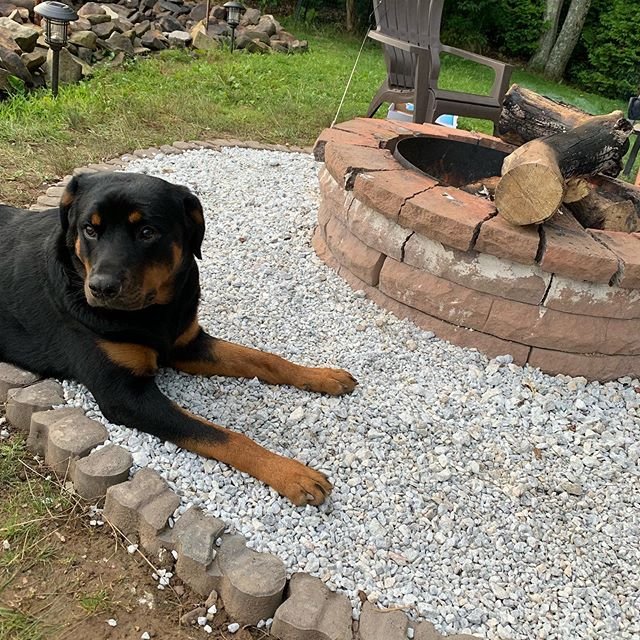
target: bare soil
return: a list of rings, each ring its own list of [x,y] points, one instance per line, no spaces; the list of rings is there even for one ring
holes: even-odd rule
[[[171,578],[171,586],[159,591],[153,567],[172,571],[173,559],[170,553],[164,553],[161,559],[127,551],[126,544],[105,524],[91,524],[92,517],[87,511],[87,505],[65,495],[65,489],[47,477],[51,473],[24,450],[22,435],[13,435],[0,442],[0,596],[0,640],[139,640],[145,631],[153,639],[191,640],[207,638],[225,640],[268,640],[269,635],[254,627],[243,628],[232,635],[227,628],[231,621],[218,600],[219,611],[210,623],[213,632],[207,634],[202,627],[180,626],[180,616],[204,604],[204,599],[193,592],[176,577]],[[117,622],[115,627],[107,623],[111,618]]]

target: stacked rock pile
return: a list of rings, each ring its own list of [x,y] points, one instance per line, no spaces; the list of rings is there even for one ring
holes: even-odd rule
[[[121,64],[126,57],[140,56],[170,48],[189,48],[205,50],[226,46],[232,32],[225,20],[226,12],[223,6],[212,6],[206,21],[207,3],[188,0],[119,0],[119,2],[89,2],[74,6],[80,18],[70,25],[69,45],[60,54],[60,83],[72,83],[90,75],[94,64],[105,60],[114,65]],[[34,0],[0,0],[0,95],[22,84],[30,88],[48,85],[52,55],[45,42],[41,27],[34,23]],[[257,9],[247,8],[236,31],[235,48],[254,52],[271,52],[294,53],[307,50],[307,42],[299,40],[283,29],[273,15],[263,14]]]

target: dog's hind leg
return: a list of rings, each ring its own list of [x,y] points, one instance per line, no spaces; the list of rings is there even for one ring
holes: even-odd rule
[[[307,367],[292,363],[279,356],[214,338],[205,333],[198,325],[194,323],[176,342],[170,357],[170,365],[179,370],[192,374],[210,376],[216,375],[236,377],[256,378],[271,384],[284,384],[307,390],[335,395],[339,395],[353,391],[358,382],[346,371],[340,369]]]

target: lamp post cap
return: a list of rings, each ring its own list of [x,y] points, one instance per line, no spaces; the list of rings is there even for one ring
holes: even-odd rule
[[[48,0],[50,1],[42,2],[34,7],[34,12],[45,18],[65,22],[69,22],[77,20],[78,16],[72,8],[62,2],[55,0]]]
[[[234,0],[230,0],[230,1],[225,3],[222,7],[229,9],[229,8],[233,8],[241,10],[242,12],[246,11],[246,8],[240,3]]]

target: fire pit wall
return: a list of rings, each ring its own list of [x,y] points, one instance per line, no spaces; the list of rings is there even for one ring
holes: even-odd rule
[[[508,152],[513,149],[498,139],[432,125],[417,125],[370,119],[355,119],[324,131],[315,144],[315,157],[325,163],[320,172],[321,201],[313,244],[318,255],[356,289],[363,290],[376,303],[457,345],[479,349],[490,357],[510,353],[517,364],[528,364],[548,372],[608,381],[624,376],[640,377],[640,235],[584,229],[569,213],[558,215],[540,227],[515,227],[499,218],[492,201],[440,184],[427,176],[400,166],[390,151],[400,137],[420,135],[461,140]]]

